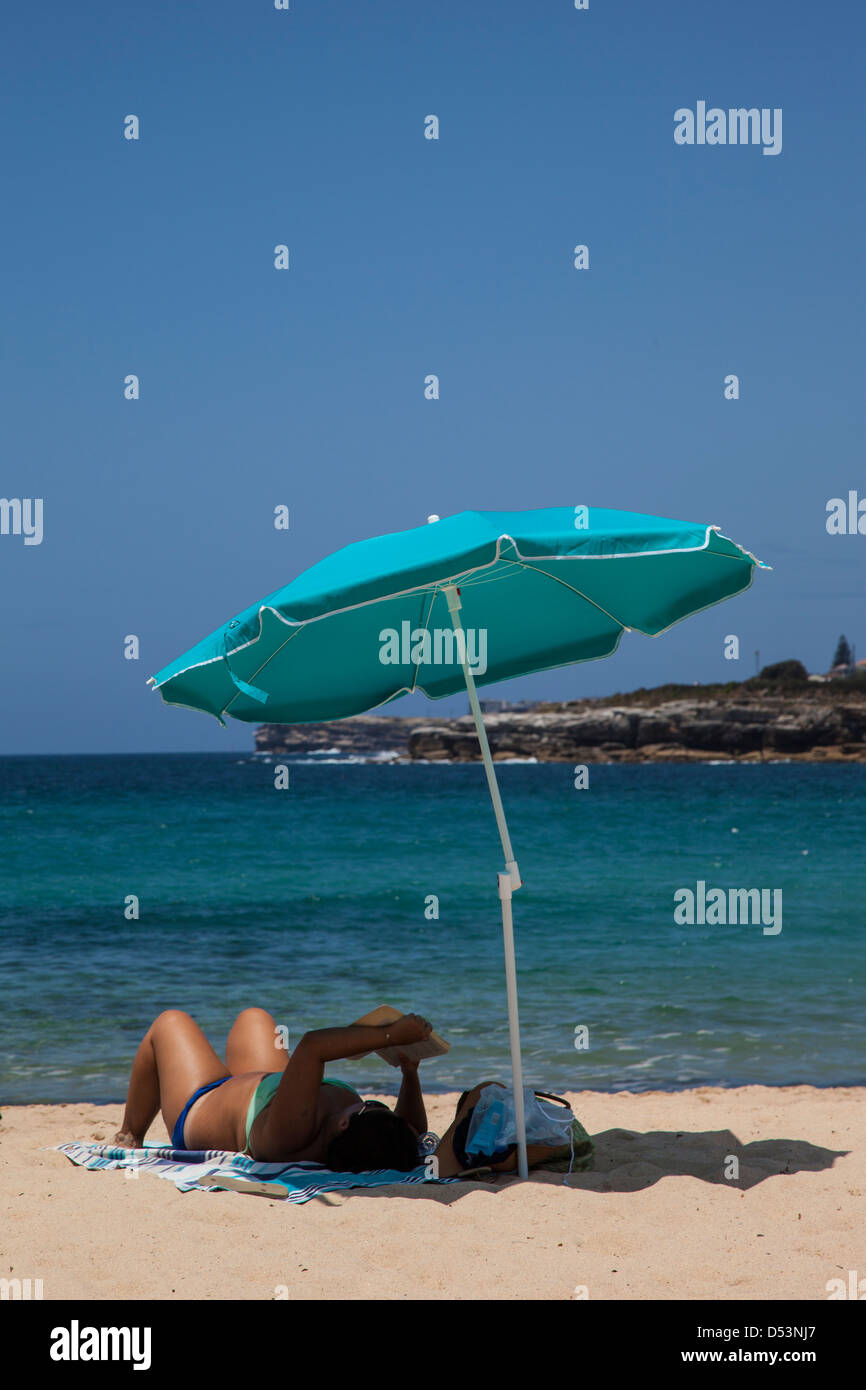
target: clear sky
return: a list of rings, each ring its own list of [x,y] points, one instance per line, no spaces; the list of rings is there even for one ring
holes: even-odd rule
[[[866,535],[827,535],[827,500],[866,488],[864,461],[864,68],[866,9],[859,0],[593,1],[585,12],[562,0],[293,0],[287,12],[267,0],[49,4],[8,6],[0,62],[3,144],[3,339],[0,496],[44,499],[43,543],[0,534],[2,665],[0,752],[239,750],[252,747],[252,727],[166,707],[144,681],[221,623],[339,545],[460,511],[593,504],[714,524],[774,567],[745,594],[652,640],[627,634],[616,657],[484,689],[488,698],[572,698],[673,681],[745,678],[761,663],[792,657],[825,671],[842,631],[866,657]],[[674,111],[697,105],[783,109],[782,148],[675,144]],[[465,711],[465,699],[432,705],[419,696],[387,713]],[[722,659],[726,634],[741,637],[740,663]],[[274,246],[289,245],[290,270],[274,269]],[[290,507],[290,530],[274,530],[273,508]],[[573,269],[575,245],[589,245],[589,270]],[[127,634],[140,638],[140,660],[123,659]],[[724,399],[726,374],[739,375],[740,399]],[[440,400],[424,399],[427,374],[439,375]],[[140,400],[123,398],[129,373],[140,377]],[[139,116],[140,139],[124,139],[124,119]],[[429,114],[440,118],[439,140],[423,138]]]

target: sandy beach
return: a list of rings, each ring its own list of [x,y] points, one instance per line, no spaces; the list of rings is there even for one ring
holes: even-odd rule
[[[569,1101],[597,1144],[594,1168],[578,1175],[535,1172],[527,1183],[501,1177],[495,1182],[341,1193],[300,1206],[235,1192],[178,1192],[172,1184],[142,1173],[133,1181],[120,1172],[86,1171],[45,1147],[73,1140],[110,1142],[121,1118],[121,1106],[84,1104],[4,1106],[0,1126],[0,1253],[4,1278],[42,1279],[44,1299],[455,1299],[763,1299],[828,1300],[828,1280],[866,1276],[866,1088],[751,1087],[634,1094],[569,1093]],[[452,1117],[457,1094],[428,1099],[428,1121],[441,1134]],[[728,1178],[731,1155],[739,1161],[739,1176]],[[166,1137],[159,1122],[147,1138]]]

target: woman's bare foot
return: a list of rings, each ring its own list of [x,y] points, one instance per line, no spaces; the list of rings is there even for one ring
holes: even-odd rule
[[[119,1130],[114,1137],[114,1144],[120,1147],[134,1149],[142,1148],[142,1140],[138,1137],[127,1131]]]

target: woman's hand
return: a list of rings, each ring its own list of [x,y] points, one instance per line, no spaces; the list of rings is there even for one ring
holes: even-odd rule
[[[418,1074],[418,1061],[408,1057],[405,1052],[398,1051],[397,1060],[402,1072],[400,1091],[394,1114],[405,1120],[418,1136],[427,1131],[428,1127],[426,1112]],[[426,1023],[425,1019],[419,1022]]]
[[[416,1014],[408,1014],[401,1017],[391,1024],[385,1026],[385,1031],[388,1036],[387,1046],[396,1045],[408,1045],[425,1040],[432,1031],[432,1026],[426,1019]]]

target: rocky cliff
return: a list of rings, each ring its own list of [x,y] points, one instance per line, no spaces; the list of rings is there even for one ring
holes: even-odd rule
[[[640,709],[614,706],[570,712],[532,712],[522,715],[491,715],[485,720],[492,752],[496,758],[536,758],[540,761],[588,762],[697,761],[720,758],[760,760],[784,758],[866,761],[866,704],[826,707],[780,701],[731,704],[720,701],[675,700]],[[409,736],[409,753],[412,758],[468,760],[478,756],[471,719],[462,719],[445,729],[418,725]]]
[[[814,690],[795,695],[740,689],[708,695],[706,691],[686,697],[652,699],[653,691],[616,699],[617,703],[587,700],[560,705],[541,705],[524,713],[488,714],[485,718],[493,758],[572,762],[702,761],[729,758],[753,761],[788,759],[866,762],[866,698],[859,692]],[[452,719],[417,719],[365,716],[335,723],[297,726],[264,725],[256,730],[256,751],[291,756],[315,750],[370,756],[389,753],[404,760],[473,761],[480,757],[472,717]]]
[[[298,756],[306,752],[324,755],[328,752],[369,757],[386,754],[394,754],[405,760],[409,758],[409,741],[411,733],[423,722],[416,718],[364,715],[345,720],[318,724],[290,725],[267,724],[257,727],[255,734],[256,752],[278,755]],[[425,728],[451,728],[455,721],[435,718],[423,721]]]

